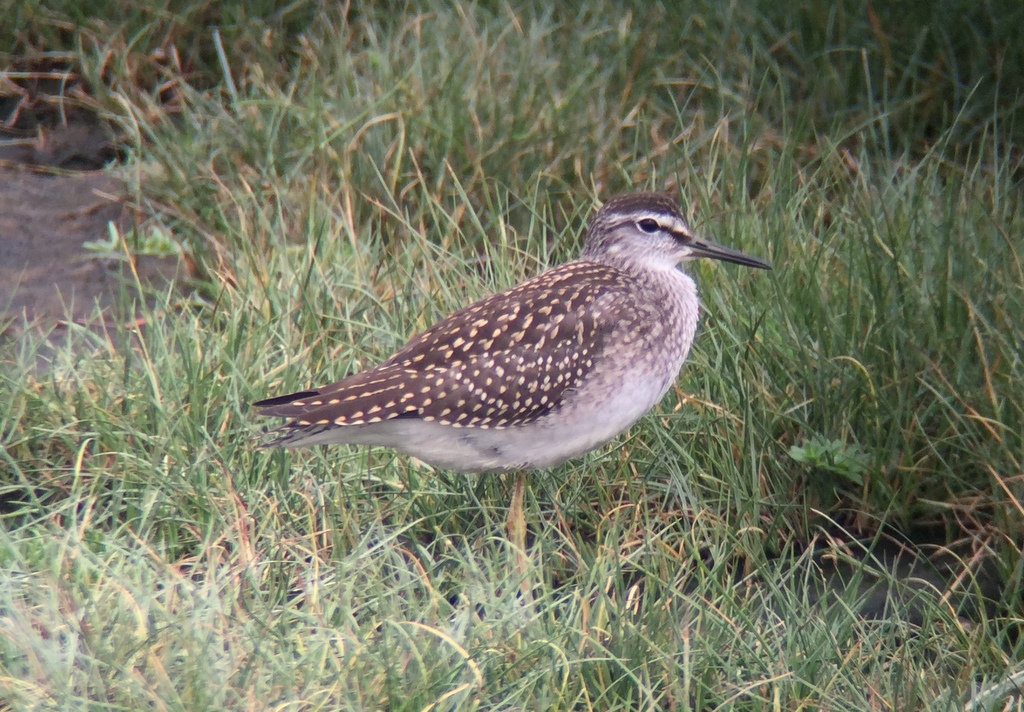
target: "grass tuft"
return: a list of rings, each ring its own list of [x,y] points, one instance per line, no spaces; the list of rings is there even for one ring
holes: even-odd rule
[[[120,172],[141,216],[136,235],[162,235],[199,266],[197,282],[145,303],[139,320],[99,334],[75,328],[44,370],[45,337],[29,332],[0,346],[0,695],[12,709],[100,705],[115,709],[385,708],[390,709],[929,709],[1019,707],[1024,470],[1024,270],[1021,265],[1020,9],[1013,3],[915,5],[699,3],[684,10],[634,3],[557,7],[423,2],[393,9],[298,2],[241,7],[192,3],[97,7],[89,18],[72,4],[20,5],[0,26],[26,58],[60,50],[96,108],[119,127],[125,150]],[[332,380],[375,363],[448,312],[574,255],[594,201],[634,187],[675,192],[701,233],[774,262],[771,274],[712,264],[692,265],[705,308],[696,346],[679,382],[656,411],[612,446],[530,479],[527,571],[518,572],[503,529],[511,483],[498,476],[463,478],[384,451],[341,447],[294,453],[258,449],[261,430],[247,404],[269,394]]]

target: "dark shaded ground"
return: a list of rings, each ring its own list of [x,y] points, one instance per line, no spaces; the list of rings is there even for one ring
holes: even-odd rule
[[[43,329],[54,338],[65,332],[68,322],[95,324],[101,316],[122,319],[132,319],[132,314],[119,314],[113,309],[124,278],[133,293],[134,281],[129,261],[104,256],[84,249],[83,242],[107,239],[111,220],[124,231],[132,226],[132,214],[127,210],[120,182],[99,169],[115,155],[106,128],[84,118],[77,123],[50,129],[37,128],[34,137],[24,137],[17,129],[0,130],[0,334],[7,338],[19,333],[27,326]],[[143,256],[134,264],[141,281],[162,289],[182,271],[179,259]]]

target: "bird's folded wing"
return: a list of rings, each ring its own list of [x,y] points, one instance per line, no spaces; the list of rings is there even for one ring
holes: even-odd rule
[[[565,393],[581,383],[604,347],[605,338],[620,318],[614,312],[629,306],[616,301],[614,294],[624,292],[621,273],[599,264],[578,262],[565,264],[503,293],[493,296],[455,313],[414,338],[382,365],[330,385],[256,403],[263,414],[295,418],[289,426],[333,425],[340,426],[368,424],[399,417],[414,417],[456,427],[500,428],[530,423],[556,407]]]

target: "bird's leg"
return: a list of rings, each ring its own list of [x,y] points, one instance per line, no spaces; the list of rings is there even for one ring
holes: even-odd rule
[[[517,469],[514,473],[513,487],[506,526],[509,541],[513,548],[516,565],[516,571],[520,578],[524,597],[528,597],[530,593],[530,587],[527,578],[526,527],[524,511],[524,502],[526,482],[526,472]]]
[[[520,550],[525,551],[525,532],[526,528],[524,512],[525,482],[526,477],[524,471],[515,471],[513,477],[513,487],[506,526],[509,539]]]

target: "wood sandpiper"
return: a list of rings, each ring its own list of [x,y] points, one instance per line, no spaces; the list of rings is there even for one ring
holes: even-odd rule
[[[412,339],[382,364],[326,386],[255,402],[263,415],[291,418],[266,446],[300,447],[334,443],[384,446],[409,454],[437,467],[464,472],[516,472],[507,524],[511,540],[522,552],[525,542],[523,503],[526,471],[554,466],[603,445],[625,431],[658,402],[676,380],[693,341],[700,313],[695,282],[677,267],[684,261],[704,257],[770,270],[766,262],[697,236],[686,223],[676,202],[665,194],[637,193],[611,198],[590,220],[581,256],[456,312]]]

